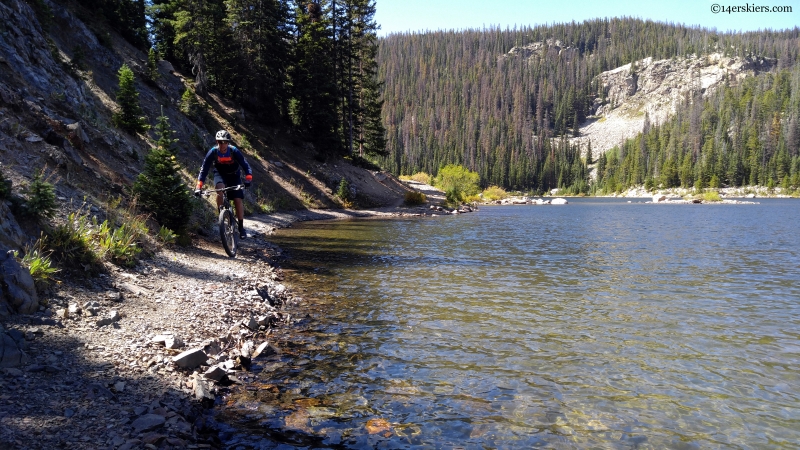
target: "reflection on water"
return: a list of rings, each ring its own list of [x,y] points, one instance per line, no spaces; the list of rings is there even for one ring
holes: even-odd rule
[[[274,239],[292,258],[288,283],[301,290],[315,312],[282,354],[264,362],[252,383],[227,399],[228,444],[271,448],[277,440],[298,446],[480,448],[558,447],[657,448],[795,447],[800,440],[800,255],[800,202],[772,200],[756,205],[652,205],[586,198],[564,206],[486,207],[476,214],[430,219],[313,223],[282,231]]]

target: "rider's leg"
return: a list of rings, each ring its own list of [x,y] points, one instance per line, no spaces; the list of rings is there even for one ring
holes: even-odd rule
[[[243,217],[244,215],[243,200],[239,198],[234,198],[234,203],[238,222],[240,233],[244,237]]]
[[[217,192],[217,196],[216,198],[218,210],[219,212],[219,208],[223,206],[223,196],[221,191]],[[216,185],[216,189],[222,189],[226,187],[224,183],[217,183]]]
[[[244,213],[243,204],[243,200],[239,198],[234,198],[234,202],[237,218],[240,223],[241,224],[243,220]]]

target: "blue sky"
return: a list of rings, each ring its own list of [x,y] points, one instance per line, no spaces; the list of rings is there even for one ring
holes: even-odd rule
[[[503,28],[526,25],[547,24],[584,20],[602,17],[617,17],[628,16],[657,21],[698,25],[723,31],[755,31],[761,29],[785,29],[800,25],[800,0],[673,0],[651,1],[591,0],[550,0],[546,1],[528,0],[376,0],[376,22],[381,25],[380,36],[396,32],[480,28],[499,25]],[[712,12],[712,5],[723,7],[768,7],[791,7],[792,12]]]

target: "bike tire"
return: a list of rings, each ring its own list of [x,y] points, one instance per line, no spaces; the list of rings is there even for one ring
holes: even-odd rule
[[[218,222],[219,228],[219,232],[223,247],[227,255],[232,258],[236,256],[238,245],[238,225],[234,219],[230,210],[224,209],[220,212]]]

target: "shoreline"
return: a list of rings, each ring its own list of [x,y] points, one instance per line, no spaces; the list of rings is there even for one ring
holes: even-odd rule
[[[249,376],[248,368],[252,358],[281,354],[281,345],[292,341],[293,328],[303,314],[302,299],[295,296],[290,286],[283,285],[283,272],[277,264],[282,251],[268,241],[272,232],[304,221],[437,216],[453,212],[426,205],[419,207],[385,207],[362,210],[301,210],[245,217],[245,226],[249,234],[235,259],[227,258],[219,242],[198,237],[189,248],[161,248],[129,269],[107,264],[105,272],[94,278],[76,279],[64,273],[60,283],[50,286],[40,297],[40,311],[29,315],[14,314],[0,323],[0,335],[11,336],[25,355],[23,364],[0,369],[0,447],[14,449],[67,447],[75,449],[190,448],[221,448],[212,425],[220,393],[225,385]]]

